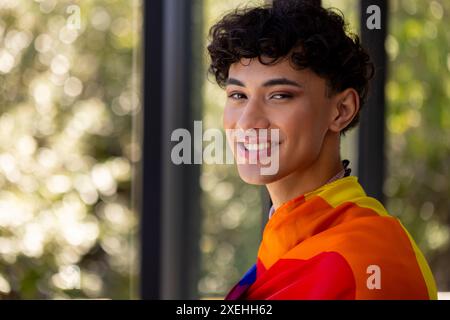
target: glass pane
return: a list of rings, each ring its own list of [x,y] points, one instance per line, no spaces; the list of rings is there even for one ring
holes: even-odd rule
[[[389,70],[386,88],[388,106],[387,113],[387,146],[388,172],[384,187],[384,191],[388,199],[388,208],[393,214],[397,214],[425,254],[436,279],[438,291],[450,291],[450,276],[449,272],[450,250],[449,202],[450,182],[449,178],[450,140],[450,53],[450,31],[444,18],[450,14],[450,3],[446,1],[391,1],[389,27],[389,32],[386,43],[389,65]]]
[[[202,298],[223,298],[228,291],[255,262],[261,233],[261,213],[260,188],[243,183],[240,178],[234,165],[211,165],[203,164],[201,177],[203,220],[202,233],[200,246],[202,259],[201,270],[201,275],[198,285],[198,295]],[[212,128],[222,129],[222,115],[226,97],[225,92],[216,85],[212,78],[204,79],[203,94],[204,107],[203,122],[205,129]],[[225,13],[239,6],[246,5],[247,1],[238,0],[226,1],[204,0],[204,49],[207,45],[207,34],[210,27]],[[206,68],[208,61],[205,53],[204,64]]]
[[[0,2],[0,288],[0,298],[12,299],[91,298],[130,298],[135,296],[134,277],[136,250],[134,239],[137,219],[132,206],[132,181],[133,165],[139,158],[139,151],[134,143],[133,120],[140,107],[138,95],[139,71],[138,51],[141,20],[141,1],[63,1],[49,0],[23,1],[9,0]]]

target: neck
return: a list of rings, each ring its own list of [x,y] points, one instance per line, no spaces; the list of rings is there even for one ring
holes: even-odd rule
[[[314,190],[325,184],[334,176],[343,169],[343,166],[339,154],[339,136],[331,135],[327,134],[324,139],[323,147],[319,155],[315,160],[315,161],[305,168],[302,167],[279,180],[266,185],[275,209],[279,208],[284,203],[301,195]]]

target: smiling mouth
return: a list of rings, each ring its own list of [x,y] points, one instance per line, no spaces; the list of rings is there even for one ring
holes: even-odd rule
[[[276,147],[282,143],[280,142],[269,141],[267,142],[256,143],[242,142],[237,142],[237,144],[241,146],[244,149],[248,151],[262,151],[268,149],[270,150],[271,149]]]
[[[243,143],[244,148],[249,151],[259,151],[267,149],[270,147],[271,147],[271,143]]]
[[[274,151],[279,148],[281,142],[268,141],[268,142],[257,143],[241,142],[237,142],[237,146],[238,156],[239,157],[247,161],[251,159],[255,159],[258,161],[267,157],[271,157]]]

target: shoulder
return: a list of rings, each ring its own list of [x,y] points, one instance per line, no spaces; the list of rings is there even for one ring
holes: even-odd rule
[[[304,241],[288,252],[284,258],[310,259],[324,252],[332,252],[340,256],[350,267],[354,277],[356,289],[356,299],[428,299],[434,295],[435,287],[431,272],[422,254],[406,230],[397,218],[390,216],[387,213],[383,215],[370,215],[345,221],[314,236]]]

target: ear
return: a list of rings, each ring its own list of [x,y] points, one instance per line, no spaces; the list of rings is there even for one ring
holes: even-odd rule
[[[332,99],[333,100],[332,107],[333,109],[331,122],[329,126],[329,129],[334,132],[339,133],[350,124],[359,111],[360,105],[359,96],[356,90],[352,88],[349,88],[335,95]]]

